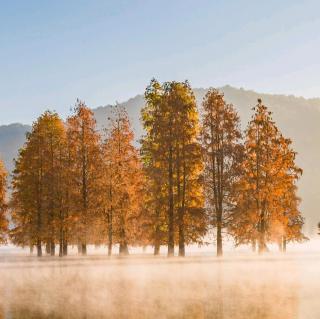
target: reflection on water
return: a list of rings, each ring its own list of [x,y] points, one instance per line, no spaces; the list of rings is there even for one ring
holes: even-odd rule
[[[320,256],[289,256],[283,257],[246,257],[226,258],[220,261],[214,258],[199,258],[173,259],[145,257],[141,258],[131,257],[127,259],[87,258],[70,258],[61,260],[44,259],[38,262],[34,257],[16,259],[12,257],[0,260],[0,319],[5,318],[19,319],[26,318],[193,318],[241,319],[260,318],[267,319],[320,318],[320,306],[317,302],[317,291],[320,278]]]

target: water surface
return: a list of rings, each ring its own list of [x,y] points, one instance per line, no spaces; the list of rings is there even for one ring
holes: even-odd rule
[[[214,257],[187,257],[183,259],[177,257],[170,259],[163,257],[155,258],[151,256],[122,258],[110,258],[99,256],[82,258],[74,256],[62,259],[43,258],[39,260],[35,257],[10,256],[0,257],[0,318],[20,319],[25,318],[137,318],[188,318],[249,319],[258,318],[269,319],[320,318],[320,304],[318,296],[320,285],[320,255],[308,254],[269,255],[262,257],[246,254],[226,257],[220,260]]]

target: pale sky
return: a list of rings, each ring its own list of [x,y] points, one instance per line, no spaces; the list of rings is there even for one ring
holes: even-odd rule
[[[320,1],[296,1],[292,0],[272,1],[216,1],[212,0],[124,1],[83,1],[77,0],[35,1],[0,1],[0,125],[15,122],[30,123],[45,109],[56,109],[64,118],[78,96],[92,107],[122,101],[141,93],[152,77],[157,77],[160,81],[188,79],[193,87],[221,86],[226,84],[267,93],[283,93],[309,97],[320,96]]]

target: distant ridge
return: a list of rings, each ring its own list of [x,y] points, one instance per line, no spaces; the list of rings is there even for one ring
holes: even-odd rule
[[[19,149],[23,144],[25,140],[25,135],[27,131],[30,131],[31,127],[30,125],[26,125],[18,123],[12,123],[14,124],[4,125],[0,126],[0,155],[5,165],[8,170],[12,170],[13,166],[13,160],[16,156]]]
[[[258,98],[261,98],[264,104],[267,105],[274,114],[273,117],[278,126],[286,137],[290,137],[293,141],[294,148],[298,152],[297,159],[298,164],[304,169],[304,173],[299,185],[299,193],[302,199],[302,203],[301,208],[307,221],[306,230],[307,234],[312,234],[316,232],[316,225],[320,218],[320,214],[317,207],[320,200],[320,118],[320,98],[314,98],[308,99],[291,95],[257,93],[256,91],[235,88],[231,86],[227,85],[220,88],[225,95],[227,102],[234,104],[241,118],[242,126],[243,130],[246,126],[252,113],[251,109],[256,103]],[[15,123],[13,124],[0,126],[0,153],[8,170],[13,169],[13,159],[17,154],[18,150],[23,144],[25,140],[25,133],[30,130],[31,126]],[[140,122],[140,111],[144,104],[144,100],[143,95],[138,95],[121,104],[127,109],[136,137],[137,141],[143,133],[142,126]],[[96,107],[93,109],[97,122],[98,128],[101,129],[106,126],[110,110],[110,105]],[[195,88],[194,93],[199,106],[208,89],[202,88]]]

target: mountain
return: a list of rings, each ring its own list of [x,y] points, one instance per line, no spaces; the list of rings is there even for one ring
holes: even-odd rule
[[[19,149],[23,144],[25,140],[25,135],[28,130],[29,132],[32,126],[15,123],[14,124],[4,125],[0,126],[0,149],[1,159],[3,160],[7,170],[11,171],[13,168],[13,160],[17,155]]]
[[[293,140],[294,149],[298,152],[297,159],[298,165],[303,168],[304,173],[299,183],[299,193],[302,200],[301,209],[306,219],[306,225],[305,230],[307,234],[314,234],[316,230],[316,226],[320,218],[318,211],[317,205],[320,201],[320,187],[318,187],[318,181],[320,181],[320,151],[318,147],[320,139],[320,98],[308,99],[300,97],[282,95],[264,94],[248,90],[240,89],[229,86],[225,86],[219,89],[224,92],[227,102],[235,105],[241,118],[243,130],[245,128],[251,116],[252,112],[251,108],[256,104],[258,98],[261,98],[264,104],[268,106],[273,113],[273,117],[283,134]],[[12,158],[16,156],[18,148],[22,146],[24,140],[25,132],[29,130],[31,126],[18,124],[13,124],[5,126],[0,126],[0,152],[7,168],[12,170]],[[143,95],[138,95],[121,104],[126,108],[133,125],[137,143],[143,131],[139,118],[141,108],[144,104],[144,100]],[[107,119],[110,114],[110,106],[106,105],[93,109],[97,122],[98,128],[101,129],[105,127],[107,123]],[[198,88],[193,90],[199,107],[208,89]]]

